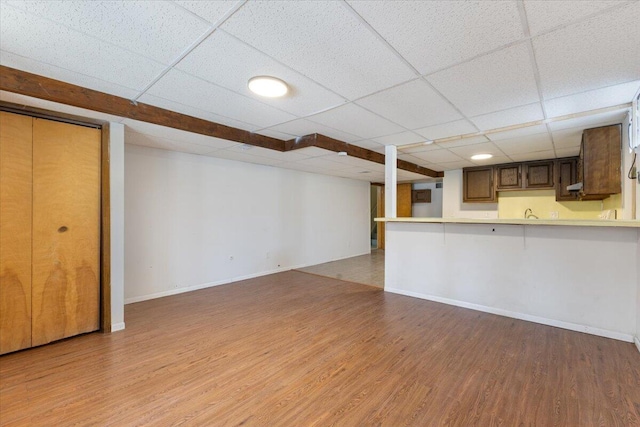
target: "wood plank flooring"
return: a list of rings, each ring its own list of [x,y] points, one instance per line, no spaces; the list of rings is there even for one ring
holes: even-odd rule
[[[30,425],[163,426],[180,425],[201,426],[378,426],[499,426],[640,426],[640,354],[632,344],[387,293],[378,288],[292,271],[126,306],[126,330],[109,335],[95,333],[0,357],[0,424],[4,426]]]

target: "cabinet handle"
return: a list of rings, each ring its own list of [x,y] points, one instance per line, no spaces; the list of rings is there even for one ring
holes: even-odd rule
[[[63,233],[67,231],[68,229],[69,228],[65,226],[61,226],[58,230],[59,233]]]

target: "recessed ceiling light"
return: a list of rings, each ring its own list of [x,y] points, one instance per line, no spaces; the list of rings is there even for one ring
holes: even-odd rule
[[[474,160],[485,160],[493,157],[493,155],[491,154],[478,154],[471,156],[471,159]]]
[[[266,76],[257,76],[250,79],[248,83],[248,86],[250,90],[258,95],[266,97],[283,97],[288,91],[288,85],[282,80],[274,77]]]
[[[340,156],[347,156],[348,154],[348,153],[344,151],[341,151],[337,153]]]

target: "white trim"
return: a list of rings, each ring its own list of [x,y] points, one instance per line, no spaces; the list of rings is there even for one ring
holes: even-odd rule
[[[112,334],[114,332],[120,331],[125,329],[125,323],[123,322],[119,322],[121,323],[116,323],[111,325],[111,330]]]
[[[310,264],[303,264],[295,266],[285,267],[281,267],[273,270],[262,272],[211,282],[196,285],[188,287],[184,287],[161,292],[128,298],[125,299],[125,305],[163,297],[175,295],[188,292],[232,283],[240,281],[268,275],[308,267],[319,263],[312,263]],[[336,261],[363,255],[370,254],[370,250],[361,254],[351,255],[326,261],[319,264]]]
[[[528,321],[594,335],[630,342],[634,341],[633,335],[619,332],[596,328],[589,326],[531,315],[472,303],[446,298],[408,291],[392,288],[385,288],[385,291],[392,293],[419,298],[455,306],[522,320]],[[640,347],[637,337],[635,341],[640,351]]]
[[[635,337],[634,340],[636,346],[638,350],[639,352],[640,350],[640,339],[637,337]]]

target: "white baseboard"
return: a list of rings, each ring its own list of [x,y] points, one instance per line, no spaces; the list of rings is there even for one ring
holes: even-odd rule
[[[516,312],[452,299],[424,294],[392,288],[385,288],[385,291],[402,295],[419,298],[432,301],[460,307],[503,316],[528,321],[561,328],[590,334],[614,339],[629,342],[634,342],[633,335],[593,327],[579,324],[552,319],[545,318],[528,314]],[[634,341],[640,350],[640,346],[637,337]]]
[[[123,322],[119,322],[121,323],[116,323],[111,325],[111,332],[115,332],[120,331],[125,329],[125,323]]]
[[[216,286],[228,284],[236,282],[286,271],[299,269],[328,262],[331,262],[367,254],[370,254],[370,250],[360,254],[350,255],[343,257],[317,263],[310,263],[284,267],[280,267],[275,269],[232,278],[225,279],[213,282],[205,283],[192,286],[173,289],[169,290],[125,299],[125,305],[128,304],[184,293]]]
[[[640,339],[637,337],[635,337],[634,340],[636,346],[638,350],[639,352],[640,350]]]

